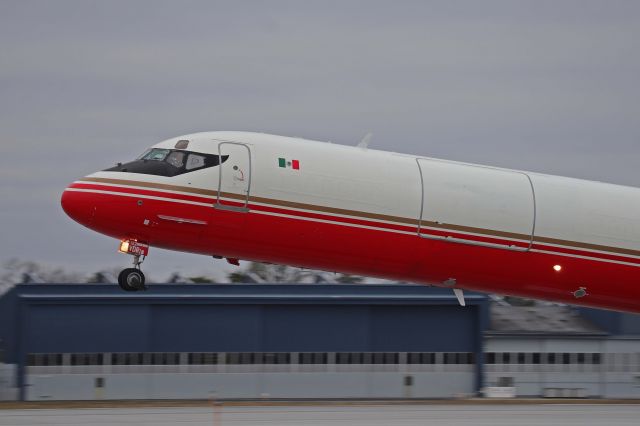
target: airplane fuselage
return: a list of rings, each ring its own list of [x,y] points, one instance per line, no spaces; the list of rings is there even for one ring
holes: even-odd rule
[[[165,249],[333,271],[636,312],[640,312],[640,189],[610,184],[468,164],[264,134],[240,132],[207,132],[173,138],[156,145],[141,159],[90,175],[71,184],[63,194],[62,205],[71,218],[96,231],[121,240],[134,240]]]

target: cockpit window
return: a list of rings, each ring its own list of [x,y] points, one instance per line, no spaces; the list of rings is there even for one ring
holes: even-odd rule
[[[183,167],[185,154],[184,152],[175,151],[171,153],[166,157],[166,162],[174,166],[175,167],[179,168]]]
[[[197,154],[191,153],[188,157],[186,167],[187,170],[192,170],[200,168],[204,166],[205,162],[205,156]]]
[[[105,170],[108,171],[119,171],[123,172],[147,174],[170,177],[206,168],[218,166],[220,162],[224,162],[228,159],[228,155],[220,156],[216,154],[195,153],[183,150],[174,150],[168,149],[152,148],[144,153],[134,161],[116,166]]]
[[[163,161],[171,151],[172,150],[166,149],[161,149],[155,148],[145,152],[139,159],[144,160]]]

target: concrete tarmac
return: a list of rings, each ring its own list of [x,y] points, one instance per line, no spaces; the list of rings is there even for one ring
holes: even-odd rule
[[[640,425],[640,405],[598,405],[580,404],[550,405],[544,404],[510,405],[428,405],[307,406],[218,406],[215,413],[213,407],[104,408],[76,409],[10,409],[0,410],[0,426],[27,425],[79,425],[88,426],[135,425],[244,426],[269,425],[302,425],[306,426],[339,425],[360,426],[383,425],[405,426],[418,425],[529,426],[552,425],[601,426]]]

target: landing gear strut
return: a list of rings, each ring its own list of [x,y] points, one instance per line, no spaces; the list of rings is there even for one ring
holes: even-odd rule
[[[123,240],[120,251],[128,254],[132,254],[134,259],[132,268],[127,268],[121,271],[118,277],[118,285],[125,291],[141,291],[149,289],[145,285],[145,277],[140,267],[145,258],[148,247],[147,245],[144,252],[139,252],[144,254],[139,254],[136,252],[132,253],[132,245],[127,240],[126,245]]]

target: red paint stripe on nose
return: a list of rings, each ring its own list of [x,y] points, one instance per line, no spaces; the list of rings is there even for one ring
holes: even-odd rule
[[[65,190],[61,197],[61,205],[66,214],[75,221],[83,225],[88,226],[91,222],[95,214],[95,207],[88,195],[84,193]]]

